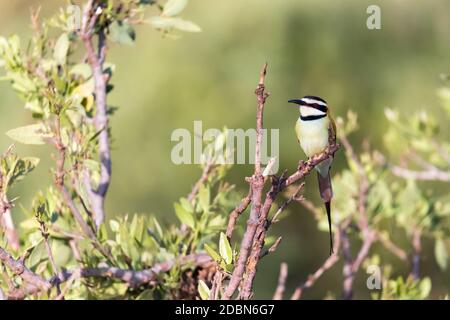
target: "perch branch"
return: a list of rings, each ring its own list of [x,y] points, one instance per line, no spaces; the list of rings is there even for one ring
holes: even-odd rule
[[[245,279],[241,296],[244,299],[250,299],[254,280],[256,275],[257,267],[260,257],[261,251],[264,246],[264,241],[270,222],[267,222],[268,215],[277,195],[287,187],[307,176],[314,168],[318,164],[332,156],[338,150],[339,146],[338,144],[331,144],[324,152],[309,159],[301,162],[299,167],[295,173],[286,178],[282,175],[281,177],[272,176],[272,185],[266,196],[264,203],[262,207],[254,238],[253,246],[251,254],[247,263],[247,274]]]
[[[261,150],[263,122],[263,112],[265,103],[268,95],[265,91],[265,78],[267,71],[267,62],[263,67],[261,71],[258,85],[255,91],[257,98],[256,134],[257,132],[255,151],[255,165],[253,177],[249,178],[252,192],[251,201],[252,204],[250,212],[250,216],[247,222],[247,228],[245,232],[241,243],[239,257],[235,268],[234,269],[230,280],[222,298],[228,300],[232,297],[242,280],[245,270],[246,263],[250,253],[250,250],[256,231],[261,208],[261,200],[264,184],[264,178],[261,173]]]

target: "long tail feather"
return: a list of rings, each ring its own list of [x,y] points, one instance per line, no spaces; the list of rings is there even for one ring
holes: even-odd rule
[[[332,233],[331,212],[331,200],[333,196],[333,194],[330,174],[328,170],[328,174],[324,177],[318,172],[318,178],[320,195],[325,204],[327,215],[329,227],[330,247],[330,255],[334,253],[333,248],[333,237]]]
[[[330,202],[325,202],[325,205],[327,213],[329,229],[330,247],[330,255],[334,254],[333,246],[334,247],[333,241],[332,228],[331,219],[331,215]]]

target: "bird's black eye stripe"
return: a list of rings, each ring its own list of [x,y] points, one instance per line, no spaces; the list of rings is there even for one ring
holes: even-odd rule
[[[311,104],[305,104],[308,106],[314,108],[323,112],[326,113],[328,109],[327,106],[317,104],[313,103]]]

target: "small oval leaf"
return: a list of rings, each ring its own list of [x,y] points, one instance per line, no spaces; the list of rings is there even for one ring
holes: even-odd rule
[[[222,232],[220,235],[219,247],[219,251],[222,258],[223,258],[227,265],[232,263],[233,258],[232,251],[230,244],[225,234]]]
[[[198,287],[198,291],[200,296],[202,300],[209,300],[210,290],[206,284],[203,280],[199,280]]]
[[[165,16],[174,16],[182,12],[187,5],[188,4],[188,0],[168,0],[164,7],[162,14]]]
[[[40,124],[35,124],[31,125],[25,126],[9,130],[6,134],[7,136],[16,141],[24,144],[35,145],[41,145],[45,144],[45,138],[49,138],[51,135],[44,132],[44,127]]]

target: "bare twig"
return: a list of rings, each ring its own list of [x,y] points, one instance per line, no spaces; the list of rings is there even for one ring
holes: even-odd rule
[[[268,95],[265,91],[265,86],[264,82],[267,71],[267,62],[261,70],[259,82],[255,92],[257,99],[257,105],[256,128],[257,134],[255,150],[255,166],[254,175],[249,179],[251,184],[252,194],[251,199],[252,205],[249,218],[247,222],[247,228],[241,243],[239,256],[237,263],[227,287],[222,298],[226,300],[230,299],[233,295],[241,282],[245,271],[246,263],[250,253],[250,250],[257,227],[261,208],[261,198],[264,185],[264,178],[261,173],[261,148],[263,129],[263,113],[265,102],[268,96]]]
[[[81,277],[80,270],[75,270],[69,278],[65,286],[58,295],[55,299],[56,300],[63,300],[65,296],[68,292],[72,286],[75,281]],[[56,275],[55,275],[56,277],[58,276]]]
[[[395,255],[400,259],[406,262],[408,257],[406,252],[401,248],[397,246],[394,242],[392,242],[389,238],[385,237],[378,233],[377,238],[377,239],[384,247]]]
[[[7,251],[0,247],[0,259],[6,266],[10,270],[16,275],[22,277],[23,281],[31,285],[39,290],[46,291],[50,290],[52,286],[50,282],[42,278],[30,270],[24,265],[23,261],[14,259]]]
[[[268,249],[263,253],[261,254],[260,259],[261,259],[266,256],[276,251],[278,248],[282,240],[282,236],[279,236],[269,249]]]
[[[295,201],[300,201],[300,194],[303,189],[305,185],[304,181],[303,183],[301,183],[290,197],[279,207],[277,211],[273,216],[270,222],[270,224],[272,224],[278,222],[278,217],[292,201],[297,200]]]
[[[348,158],[354,163],[357,168],[359,176],[358,197],[358,227],[362,235],[363,243],[354,260],[352,258],[350,245],[350,241],[348,237],[347,230],[343,229],[341,233],[342,245],[344,260],[344,266],[343,271],[344,275],[343,294],[343,299],[351,299],[353,296],[353,286],[355,275],[359,269],[363,261],[366,259],[373,244],[377,239],[377,233],[369,225],[369,219],[367,213],[367,199],[370,188],[369,180],[367,176],[366,171],[359,158],[345,135],[340,136],[340,140],[344,147]]]
[[[236,224],[238,218],[240,214],[242,214],[247,208],[251,201],[252,194],[251,187],[250,185],[249,190],[249,191],[247,196],[241,200],[240,204],[230,213],[226,233],[227,238],[230,240]]]
[[[53,140],[55,146],[59,154],[59,156],[56,161],[55,184],[59,191],[65,203],[70,210],[73,216],[82,230],[85,236],[87,236],[92,242],[95,248],[107,258],[111,261],[114,261],[114,259],[108,250],[102,246],[100,244],[94,232],[84,219],[78,208],[75,204],[70,193],[65,184],[65,171],[66,149],[62,141],[61,134],[60,116],[58,114],[55,118],[55,126],[54,130],[55,136]]]
[[[204,185],[207,181],[211,173],[215,166],[213,162],[209,161],[205,166],[203,169],[202,174],[198,181],[196,182],[188,196],[187,201],[192,202],[199,191],[202,185]]]
[[[412,231],[412,242],[413,250],[412,263],[412,267],[411,274],[415,280],[421,279],[420,278],[420,257],[422,248],[421,243],[421,230],[417,227],[415,226]]]
[[[66,149],[63,143],[61,138],[61,134],[60,117],[56,115],[55,122],[55,133],[54,144],[59,154],[59,156],[56,161],[55,184],[59,190],[62,196],[64,201],[71,211],[75,219],[82,230],[87,237],[91,239],[96,239],[95,235],[93,231],[85,221],[82,216],[80,212],[76,206],[64,182],[65,178],[65,171]]]
[[[261,148],[263,136],[263,122],[264,108],[265,102],[269,95],[265,90],[265,76],[266,78],[268,64],[265,62],[261,71],[258,85],[255,91],[257,98],[258,103],[257,110],[256,132],[257,136],[256,135],[255,156],[255,173],[254,171],[255,176],[259,176],[261,173]]]
[[[223,279],[224,277],[223,273],[219,270],[219,267],[216,262],[216,272],[214,276],[212,286],[210,292],[209,300],[217,300],[219,296],[219,292],[222,286]]]
[[[107,113],[106,89],[108,80],[103,71],[103,64],[105,59],[107,48],[104,26],[100,26],[98,33],[98,51],[95,50],[93,40],[93,34],[96,21],[102,10],[97,11],[94,5],[94,1],[90,0],[85,8],[82,19],[82,27],[80,31],[80,36],[83,41],[87,54],[89,63],[91,67],[95,84],[96,113],[94,119],[94,124],[99,134],[98,138],[99,144],[98,150],[100,158],[101,168],[99,185],[95,191],[89,193],[94,219],[97,227],[104,221],[105,215],[105,198],[110,184],[112,168],[108,127],[109,119]]]
[[[130,287],[135,288],[145,284],[156,285],[158,275],[162,273],[169,272],[175,265],[180,265],[204,267],[213,262],[209,255],[205,253],[192,254],[156,264],[152,268],[140,270],[134,270],[122,269],[114,267],[82,268],[71,270],[63,270],[49,280],[48,281],[43,279],[26,268],[22,261],[14,260],[7,252],[0,248],[0,260],[4,262],[12,271],[23,278],[30,285],[11,291],[8,296],[11,299],[22,299],[31,294],[49,290],[58,283],[71,282],[81,278],[108,278],[127,283]],[[63,293],[65,295],[70,288],[70,286],[57,297],[62,299]]]
[[[450,172],[443,170],[439,168],[435,165],[427,161],[420,156],[413,150],[408,152],[404,155],[406,163],[402,166],[398,166],[394,165],[390,167],[393,174],[402,178],[406,179],[410,179],[428,181],[439,181],[446,182],[450,181]],[[430,142],[432,143],[438,152],[444,160],[447,160],[449,156],[445,149],[438,143],[434,141]],[[408,160],[412,161],[421,168],[418,170],[414,170],[407,168],[407,164]]]
[[[445,171],[438,169],[419,171],[412,170],[405,168],[397,166],[392,166],[392,173],[400,177],[407,179],[421,180],[428,181],[435,181],[450,182],[450,172]]]
[[[52,268],[53,274],[54,275],[56,276],[59,272],[53,254],[48,238],[49,234],[44,222],[41,220],[39,220],[40,231],[43,238],[48,257]],[[60,292],[60,288],[59,283],[56,284],[57,291],[58,295]]]
[[[352,271],[352,258],[351,251],[350,242],[349,238],[347,234],[347,230],[343,229],[340,230],[341,234],[342,244],[342,248],[344,261],[343,272],[344,277],[343,288],[343,298],[347,300],[352,298],[353,294],[353,283],[354,275]]]
[[[288,274],[288,267],[287,263],[282,262],[280,266],[280,270],[278,282],[276,290],[273,297],[273,300],[282,300],[285,291],[285,287],[286,281]]]

